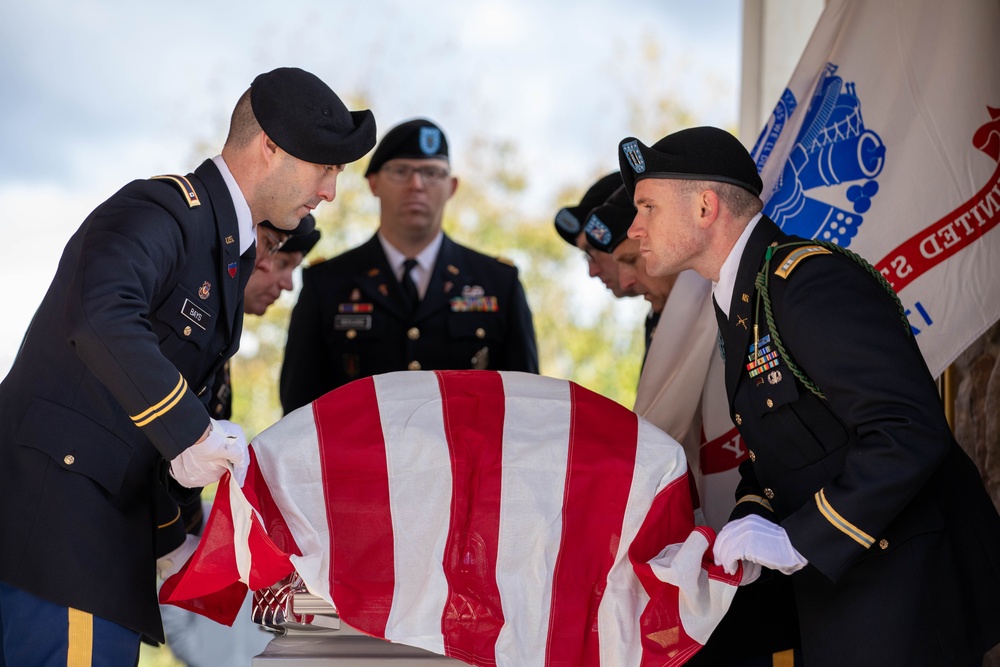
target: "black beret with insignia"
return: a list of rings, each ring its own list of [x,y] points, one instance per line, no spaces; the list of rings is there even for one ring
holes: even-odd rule
[[[397,158],[414,159],[428,159],[432,158],[448,160],[449,156],[447,140],[442,130],[428,119],[417,118],[402,123],[389,130],[379,143],[365,172],[365,176],[378,172],[386,161]]]
[[[592,210],[584,226],[584,231],[588,241],[594,248],[603,252],[610,253],[627,237],[627,232],[635,217],[636,211],[623,185],[616,190],[606,203]]]
[[[283,150],[296,158],[312,163],[324,165],[338,165],[353,162],[364,156],[375,144],[376,128],[374,116],[370,110],[349,111],[332,89],[315,75],[298,68],[278,68],[256,77],[251,85],[250,97],[253,113],[264,132]]]
[[[621,174],[616,171],[602,177],[588,189],[576,206],[561,208],[555,216],[555,227],[560,236],[569,244],[575,246],[576,240],[584,225],[591,210],[601,205],[622,185]]]
[[[719,128],[704,126],[682,130],[666,136],[651,146],[646,146],[634,137],[629,137],[621,141],[619,147],[619,160],[623,180],[630,199],[634,197],[635,182],[648,178],[717,181],[736,185],[760,197],[763,186],[754,161],[746,149],[735,136]]]

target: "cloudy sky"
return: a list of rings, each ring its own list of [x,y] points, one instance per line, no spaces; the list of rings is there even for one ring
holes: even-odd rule
[[[456,153],[474,137],[515,142],[531,175],[529,206],[544,207],[566,186],[585,185],[594,173],[617,168],[614,151],[620,139],[633,133],[629,105],[671,94],[702,123],[734,128],[737,123],[741,0],[546,0],[438,0],[434,2],[311,0],[218,0],[151,3],[110,0],[35,0],[0,5],[0,225],[5,241],[0,247],[0,277],[8,294],[0,336],[0,377],[7,371],[25,329],[54,272],[62,247],[89,211],[127,181],[160,173],[184,173],[220,150],[232,105],[257,74],[280,66],[298,66],[316,73],[346,100],[364,99],[375,114],[380,133],[400,121],[420,114],[442,124]],[[643,63],[653,47],[655,67]]]

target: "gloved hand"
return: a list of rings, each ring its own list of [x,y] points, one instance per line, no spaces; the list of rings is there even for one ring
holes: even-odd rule
[[[191,534],[187,534],[183,543],[177,548],[171,552],[157,559],[156,564],[158,577],[162,580],[165,580],[177,572],[187,561],[195,551],[199,542],[199,538]]]
[[[242,483],[249,463],[248,447],[244,433],[238,425],[228,421],[210,420],[210,432],[203,440],[187,448],[170,463],[170,470],[173,477],[182,485],[189,488],[201,487],[219,480],[230,467],[238,483]]]
[[[751,562],[789,575],[803,567],[809,563],[792,545],[783,527],[756,515],[750,515],[726,524],[719,532],[714,544],[713,553],[716,564],[721,565],[727,573],[732,574],[736,571],[738,562],[742,560]]]

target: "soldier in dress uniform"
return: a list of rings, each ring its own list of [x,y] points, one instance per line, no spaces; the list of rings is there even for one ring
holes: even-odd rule
[[[638,241],[628,238],[627,233],[636,212],[624,187],[620,186],[605,202],[591,211],[583,227],[588,244],[597,253],[611,258],[615,262],[620,289],[641,296],[650,303],[650,309],[645,320],[645,359],[663,309],[676,279],[676,274],[664,276],[651,276],[645,269],[645,262],[640,253]]]
[[[334,199],[337,176],[345,164],[361,157],[375,144],[374,118],[369,111],[349,112],[333,91],[314,75],[296,68],[281,68],[259,75],[237,103],[223,151],[186,176],[167,176],[130,182],[91,213],[66,246],[54,278],[30,326],[12,368],[0,386],[0,504],[8,511],[0,512],[0,665],[135,665],[141,636],[164,641],[156,595],[157,500],[163,483],[190,489],[216,481],[231,466],[239,473],[248,462],[245,438],[237,425],[209,418],[207,389],[218,370],[237,349],[242,328],[243,290],[255,261],[255,225],[269,219],[277,229],[289,229],[321,201]]]
[[[307,404],[331,390],[358,378],[398,370],[484,369],[538,372],[538,358],[531,314],[515,267],[505,260],[491,257],[455,243],[441,229],[445,206],[459,182],[450,172],[448,141],[439,126],[420,117],[395,126],[381,139],[365,172],[372,192],[380,201],[380,226],[367,243],[303,271],[303,285],[291,319],[281,375],[281,402],[286,413]]]
[[[578,204],[560,209],[555,216],[555,229],[562,239],[571,245],[580,249],[586,257],[590,276],[599,278],[616,298],[636,296],[637,292],[633,288],[626,289],[622,288],[618,274],[618,265],[608,253],[599,252],[590,244],[584,231],[584,226],[592,210],[598,206],[603,205],[616,190],[621,187],[621,173],[617,171],[605,175],[596,181],[585,193]]]
[[[618,145],[623,181],[639,211],[628,235],[638,240],[650,273],[668,274],[691,268],[712,281],[731,415],[751,453],[743,465],[733,513],[714,543],[715,560],[731,572],[741,566],[791,579],[805,665],[972,665],[1000,640],[1000,517],[986,492],[977,468],[953,438],[938,393],[897,298],[879,274],[858,257],[831,244],[788,236],[762,213],[761,181],[752,158],[736,138],[719,128],[701,127],[678,131],[648,147],[630,136]]]

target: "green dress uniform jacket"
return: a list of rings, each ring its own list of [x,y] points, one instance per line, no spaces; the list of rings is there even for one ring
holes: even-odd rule
[[[187,176],[131,182],[99,206],[69,241],[51,285],[31,323],[10,372],[0,386],[0,534],[0,580],[49,601],[86,611],[163,642],[156,593],[154,542],[157,531],[156,504],[161,500],[166,464],[199,439],[208,424],[206,387],[238,346],[242,325],[243,288],[253,266],[253,246],[240,258],[236,211],[222,175],[211,160]]]
[[[781,247],[792,240],[765,216],[754,229],[740,261],[728,319],[717,309],[726,363],[726,382],[732,417],[751,453],[744,464],[733,519],[753,512],[781,524],[809,565],[792,576],[806,665],[966,665],[1000,641],[1000,520],[975,466],[952,437],[935,384],[896,301],[875,277],[840,252]],[[778,352],[754,283],[768,247],[777,244],[768,274],[774,326],[793,362],[824,395],[821,399],[796,377]]]
[[[376,235],[363,245],[303,271],[303,286],[291,317],[280,384],[281,403],[286,414],[355,379],[400,370],[481,369],[538,372],[538,357],[531,314],[515,267],[465,247],[444,236],[427,291],[415,312],[410,314],[405,297]]]

